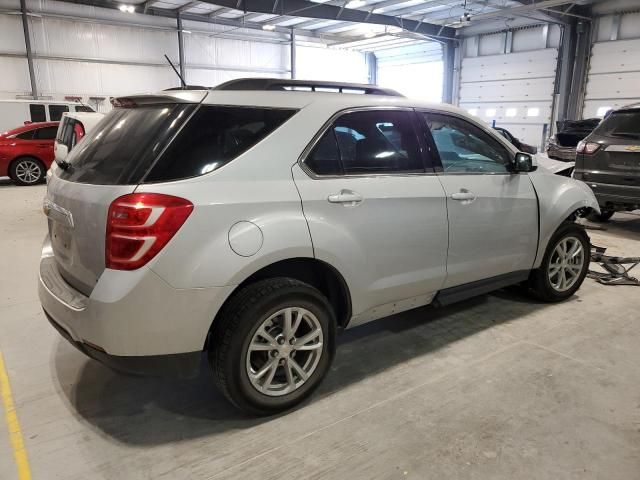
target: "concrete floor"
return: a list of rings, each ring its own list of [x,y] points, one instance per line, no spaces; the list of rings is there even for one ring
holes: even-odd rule
[[[45,321],[37,299],[36,284],[40,245],[46,229],[40,206],[45,187],[18,188],[0,180],[0,349],[4,356],[34,479],[249,479],[354,478],[405,479],[640,479],[640,287],[604,287],[588,279],[573,300],[557,305],[538,304],[510,289],[444,309],[423,308],[355,329],[342,336],[333,368],[318,392],[300,409],[279,417],[260,419],[247,418],[231,408],[214,388],[207,373],[192,382],[119,376],[71,348]],[[594,243],[610,247],[612,253],[640,255],[640,214],[619,214],[608,224],[609,232],[591,232]],[[0,479],[18,478],[4,421],[0,415]]]

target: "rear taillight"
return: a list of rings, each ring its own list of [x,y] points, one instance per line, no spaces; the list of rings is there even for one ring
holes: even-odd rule
[[[600,147],[600,144],[592,142],[590,142],[580,141],[577,146],[577,153],[588,154],[592,154],[596,152]]]
[[[173,196],[151,193],[135,193],[120,197],[113,201],[109,208],[107,221],[105,259],[107,268],[121,270],[134,270],[144,265],[154,257],[169,241],[182,226],[193,210],[193,204],[185,199]]]

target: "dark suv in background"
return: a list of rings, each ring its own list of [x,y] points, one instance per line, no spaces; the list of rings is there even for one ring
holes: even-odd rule
[[[606,221],[617,211],[628,211],[640,209],[640,103],[610,112],[591,134],[578,144],[574,178],[584,181],[592,188],[600,205],[601,213],[596,219]]]

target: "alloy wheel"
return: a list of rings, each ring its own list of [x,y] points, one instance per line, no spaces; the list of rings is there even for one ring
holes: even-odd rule
[[[31,184],[35,183],[39,181],[42,175],[42,171],[40,166],[37,162],[30,160],[24,160],[16,165],[15,174],[18,179],[22,182],[26,184]]]
[[[560,240],[556,246],[550,258],[548,269],[548,276],[550,284],[556,291],[561,292],[567,291],[578,281],[584,265],[585,259],[585,252],[582,243],[577,237],[569,236]]]
[[[248,346],[246,358],[246,370],[252,386],[261,393],[270,396],[280,396],[288,394],[300,388],[315,371],[323,352],[323,334],[320,322],[313,313],[303,307],[289,307],[280,310],[263,321],[254,334]]]

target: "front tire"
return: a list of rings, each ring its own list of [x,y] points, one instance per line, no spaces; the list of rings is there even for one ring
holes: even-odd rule
[[[303,401],[315,390],[329,369],[335,350],[335,319],[332,307],[322,293],[310,285],[290,278],[274,278],[260,281],[245,287],[234,295],[222,309],[214,327],[209,357],[217,385],[227,398],[240,409],[251,414],[268,415],[289,409]]]
[[[46,169],[43,163],[38,159],[31,157],[24,157],[16,160],[11,164],[9,171],[9,176],[17,185],[24,186],[39,184],[44,180],[46,173]]]
[[[541,266],[532,272],[529,281],[530,288],[535,297],[546,302],[559,302],[571,297],[581,286],[588,271],[590,260],[590,253],[591,247],[589,238],[582,227],[572,222],[565,222],[554,234],[548,244]]]

